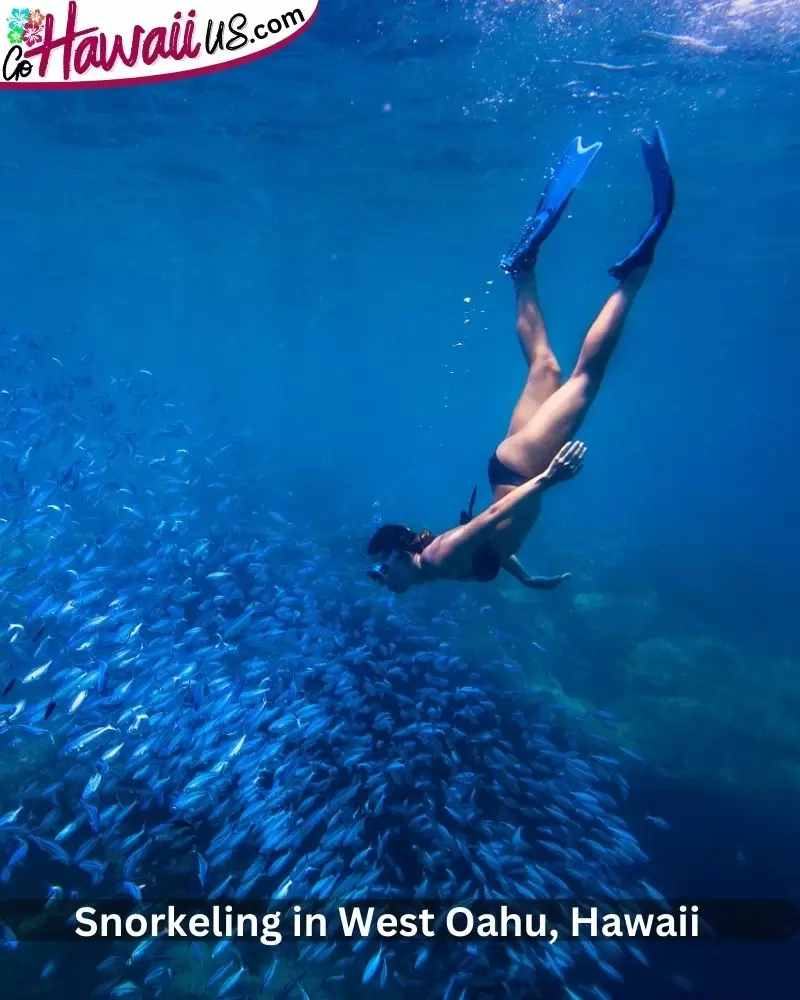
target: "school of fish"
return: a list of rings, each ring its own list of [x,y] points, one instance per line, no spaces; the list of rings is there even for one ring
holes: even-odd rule
[[[5,334],[0,369],[0,454],[3,463],[0,531],[0,898],[165,900],[183,896],[226,901],[318,901],[384,899],[477,901],[642,896],[641,867],[647,860],[618,812],[627,787],[612,744],[584,731],[547,695],[528,690],[512,664],[474,662],[434,624],[425,624],[331,553],[260,501],[258,483],[222,435],[193,432],[147,370],[96,385],[87,361],[74,367],[54,356],[51,345]],[[542,943],[487,938],[439,949],[424,941],[306,941],[290,960],[281,949],[244,950],[236,940],[201,945],[150,938],[137,942],[108,942],[105,956],[91,968],[93,995],[111,998],[180,996],[178,965],[191,961],[203,970],[202,995],[216,997],[419,996],[457,1000],[506,995],[605,1000],[629,957],[647,961],[637,947],[612,941]],[[2,925],[0,964],[24,960],[27,945]],[[58,959],[50,957],[25,973],[41,984],[59,977]]]

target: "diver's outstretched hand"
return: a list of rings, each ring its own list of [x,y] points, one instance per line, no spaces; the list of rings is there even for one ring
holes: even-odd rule
[[[575,477],[583,469],[583,462],[587,449],[585,444],[579,440],[565,444],[555,457],[546,471],[544,477],[549,485],[569,480]]]

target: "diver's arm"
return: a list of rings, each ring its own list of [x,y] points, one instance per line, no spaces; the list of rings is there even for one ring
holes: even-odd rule
[[[526,587],[530,589],[554,589],[571,578],[571,574],[566,573],[551,577],[541,576],[530,576],[516,557],[512,555],[503,561],[502,566],[511,575]]]
[[[451,530],[436,538],[421,554],[419,558],[422,564],[428,564],[436,574],[447,574],[451,569],[468,561],[483,543],[490,538],[498,524],[507,519],[514,509],[524,509],[525,502],[545,491],[551,484],[546,473],[527,482],[476,516],[467,524]]]
[[[559,452],[545,472],[519,486],[464,525],[449,532],[434,541],[422,555],[422,559],[435,564],[439,570],[447,570],[447,564],[450,560],[459,561],[471,556],[493,533],[498,524],[506,520],[517,510],[522,511],[543,492],[555,484],[572,478],[580,472],[586,451],[585,445],[579,441],[567,443]]]

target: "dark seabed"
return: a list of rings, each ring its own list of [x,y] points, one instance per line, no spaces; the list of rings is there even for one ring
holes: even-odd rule
[[[167,85],[64,93],[0,93],[6,258],[0,385],[0,971],[9,998],[354,998],[617,1000],[793,996],[799,954],[794,940],[763,941],[759,917],[734,940],[528,943],[499,939],[282,942],[57,941],[53,928],[81,904],[190,901],[334,913],[338,901],[584,901],[800,898],[800,653],[797,640],[797,331],[800,204],[800,12],[793,0],[584,5],[575,2],[370,4],[323,0],[314,25],[290,46],[249,66]],[[590,448],[584,474],[552,498],[521,556],[533,573],[573,575],[557,592],[529,592],[510,579],[462,588],[449,584],[394,598],[365,579],[365,544],[379,522],[451,527],[477,481],[480,505],[489,501],[484,469],[523,383],[510,283],[496,265],[534,205],[555,157],[575,134],[605,146],[541,257],[540,282],[552,340],[566,370],[612,284],[605,271],[636,240],[651,211],[638,138],[658,121],[668,137],[678,208],[583,434]]]

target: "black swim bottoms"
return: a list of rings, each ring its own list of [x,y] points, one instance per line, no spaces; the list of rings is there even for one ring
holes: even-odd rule
[[[488,462],[488,478],[491,487],[504,486],[517,487],[528,481],[530,477],[519,473],[505,465],[498,457],[496,451]]]

